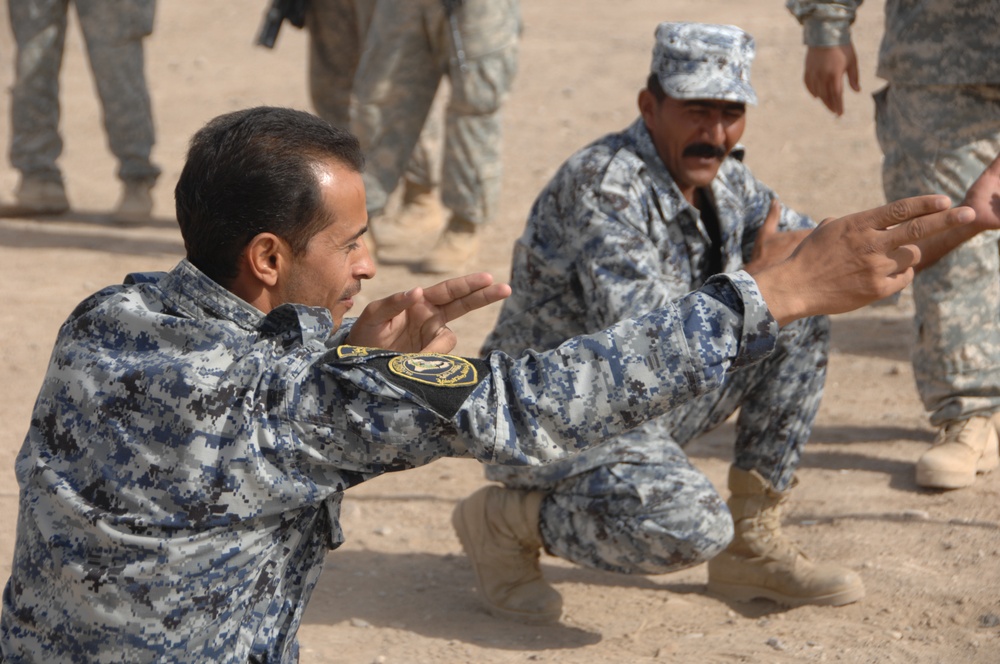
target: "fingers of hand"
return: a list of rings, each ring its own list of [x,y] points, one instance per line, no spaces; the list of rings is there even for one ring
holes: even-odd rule
[[[446,326],[440,326],[437,330],[433,337],[423,345],[421,352],[434,353],[449,353],[454,349],[457,344],[457,337],[453,331]]]
[[[455,299],[443,305],[444,317],[446,321],[452,321],[472,311],[489,305],[502,300],[509,296],[511,292],[509,285],[505,284],[492,284],[472,292],[461,298]]]
[[[959,225],[973,221],[975,217],[975,213],[971,208],[959,207],[920,216],[886,230],[885,237],[890,249],[914,242]]]
[[[853,214],[843,218],[849,222],[853,228],[864,229],[886,229],[910,220],[947,210],[951,200],[946,196],[940,195],[926,195],[899,200],[871,210]]]
[[[921,255],[920,249],[916,245],[908,244],[896,248],[886,253],[886,257],[890,262],[890,273],[886,276],[894,276],[905,272],[920,263]]]
[[[437,305],[446,305],[450,302],[460,299],[489,286],[493,283],[493,277],[489,273],[481,272],[458,277],[441,282],[425,289],[425,296],[430,303]]]

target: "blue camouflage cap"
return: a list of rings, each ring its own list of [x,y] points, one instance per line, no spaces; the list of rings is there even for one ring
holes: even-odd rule
[[[658,24],[655,34],[651,72],[656,75],[664,91],[671,97],[677,99],[712,99],[757,104],[757,98],[750,82],[750,66],[755,54],[754,38],[736,26],[682,22]]]

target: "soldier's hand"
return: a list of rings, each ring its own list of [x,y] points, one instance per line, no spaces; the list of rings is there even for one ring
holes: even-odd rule
[[[808,91],[823,102],[829,110],[839,116],[843,114],[843,79],[846,74],[851,88],[856,92],[860,92],[857,58],[853,46],[847,45],[828,47],[808,47],[806,57],[804,75],[804,82]]]
[[[977,215],[974,224],[976,231],[1000,229],[1000,156],[999,154],[967,191],[963,204],[973,209]]]
[[[487,273],[477,273],[447,280],[426,288],[417,287],[370,303],[359,316],[346,340],[353,345],[384,348],[405,352],[427,352],[448,353],[456,346],[457,338],[447,323],[467,313],[504,299],[511,294],[509,284],[493,284],[493,277]]]
[[[908,198],[874,209],[824,221],[803,241],[789,259],[754,275],[769,309],[780,325],[805,316],[846,312],[897,292],[912,281],[915,267],[923,260],[919,243],[940,233],[966,225],[974,219],[974,213],[968,206],[949,209],[950,199],[940,195]]]
[[[761,270],[781,262],[788,258],[807,235],[811,233],[811,229],[804,229],[789,231],[778,231],[781,214],[781,203],[775,198],[771,203],[767,217],[756,235],[751,259],[745,268],[752,273]]]

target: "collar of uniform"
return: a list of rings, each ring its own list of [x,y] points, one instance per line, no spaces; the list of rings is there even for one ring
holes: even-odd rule
[[[257,330],[264,318],[263,313],[210,278],[188,261],[184,259],[162,278],[160,286],[166,296],[173,300],[174,304],[194,318],[211,317],[230,321],[247,330]]]
[[[660,199],[663,214],[666,219],[672,219],[687,209],[694,219],[698,216],[694,207],[685,199],[657,152],[651,136],[641,116],[626,129],[626,133],[631,139],[634,144],[636,153],[645,165],[649,174],[656,184],[662,188]]]

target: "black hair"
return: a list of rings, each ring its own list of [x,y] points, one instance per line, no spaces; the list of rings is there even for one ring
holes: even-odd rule
[[[662,102],[667,96],[666,92],[663,89],[658,77],[655,73],[651,73],[647,79],[646,88],[653,96],[657,102]]]
[[[175,189],[176,214],[189,261],[218,283],[228,286],[237,275],[239,258],[251,239],[262,232],[271,232],[288,242],[294,254],[303,251],[313,235],[334,221],[324,209],[318,178],[320,164],[333,160],[355,172],[363,171],[364,159],[357,139],[347,131],[334,127],[310,113],[285,108],[257,107],[218,116],[193,135],[184,167]]]

